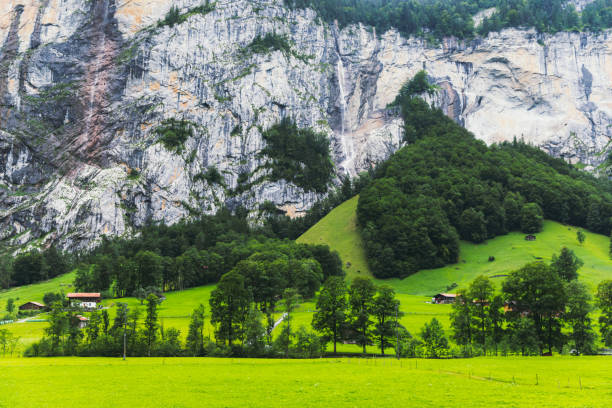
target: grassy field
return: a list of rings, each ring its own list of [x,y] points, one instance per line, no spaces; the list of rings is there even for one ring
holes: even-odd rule
[[[368,266],[361,238],[357,226],[356,210],[359,196],[355,196],[334,209],[326,216],[297,239],[298,243],[324,244],[328,245],[339,253],[343,261],[347,276],[350,279],[357,276],[372,276]]]
[[[98,407],[239,407],[293,407],[326,406],[340,407],[371,406],[394,407],[418,407],[438,405],[448,407],[609,407],[612,400],[612,359],[605,357],[557,357],[553,358],[482,358],[463,360],[324,359],[296,360],[185,358],[158,359],[150,358],[132,358],[124,362],[119,359],[95,358],[0,359],[0,407],[82,407],[85,401]]]
[[[593,289],[602,280],[612,278],[612,262],[609,256],[609,237],[584,231],[587,239],[581,246],[576,239],[576,228],[545,220],[543,231],[538,234],[536,241],[525,241],[523,233],[513,232],[487,241],[481,244],[460,242],[460,259],[458,263],[441,268],[421,271],[402,280],[396,279],[384,281],[394,287],[399,294],[430,296],[436,293],[446,291],[454,282],[460,287],[468,285],[476,276],[483,275],[492,277],[494,282],[500,282],[505,275],[529,262],[537,260],[549,261],[553,253],[558,253],[563,246],[570,248],[585,262],[580,272],[580,279]],[[347,273],[348,278],[361,275],[372,276],[366,261],[362,242],[356,226],[356,212],[358,197],[354,197],[332,211],[299,238],[297,242],[326,244],[338,251],[345,264],[350,263]],[[489,256],[495,257],[495,262],[488,262]]]
[[[9,298],[15,299],[15,305],[18,306],[29,301],[33,301],[42,302],[44,294],[48,292],[57,292],[62,291],[65,293],[70,293],[73,289],[72,283],[75,277],[75,273],[71,272],[43,282],[7,289],[9,290],[0,290],[0,315],[2,315],[6,308],[6,303]]]

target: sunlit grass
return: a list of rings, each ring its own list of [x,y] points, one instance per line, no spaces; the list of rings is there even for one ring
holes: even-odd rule
[[[82,407],[85,401],[99,407],[198,407],[209,406],[240,407],[295,407],[314,406],[337,407],[371,406],[390,407],[418,407],[440,405],[447,407],[608,407],[612,396],[612,365],[608,357],[505,358],[500,357],[453,360],[333,359],[298,360],[186,358],[129,358],[125,363],[119,359],[99,358],[0,359],[0,407]]]

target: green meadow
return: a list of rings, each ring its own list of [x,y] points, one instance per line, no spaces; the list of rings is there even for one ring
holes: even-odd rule
[[[536,241],[526,241],[524,233],[514,232],[477,244],[462,241],[460,245],[460,258],[458,263],[435,269],[423,270],[402,280],[396,279],[380,281],[391,285],[401,294],[427,296],[446,291],[455,282],[459,288],[467,286],[478,275],[486,275],[498,283],[502,281],[505,275],[529,262],[540,260],[547,261],[565,245],[572,250],[584,262],[579,279],[594,289],[600,281],[612,278],[612,262],[609,255],[610,239],[606,236],[585,231],[586,239],[583,244],[579,244],[576,238],[577,228],[550,221],[545,221],[543,231],[536,235]],[[358,195],[337,207],[300,237],[297,242],[326,244],[339,253],[345,265],[351,264],[346,270],[348,279],[358,276],[372,276],[368,267],[362,242],[356,223],[356,211],[358,200]],[[492,262],[487,261],[491,255],[496,259]]]
[[[612,361],[606,357],[516,358],[483,358],[451,360],[337,359],[296,360],[192,358],[131,358],[126,361],[110,358],[66,358],[0,359],[0,407],[49,407],[80,408],[90,403],[98,407],[173,407],[297,407],[320,406],[347,407],[420,407],[438,405],[449,407],[609,407],[612,400]]]

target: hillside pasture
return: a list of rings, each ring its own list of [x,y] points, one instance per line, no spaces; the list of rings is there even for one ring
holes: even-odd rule
[[[579,279],[588,285],[593,291],[600,281],[612,278],[612,262],[609,255],[609,238],[603,235],[584,231],[586,238],[583,244],[579,244],[576,237],[578,228],[551,221],[544,221],[543,232],[537,233],[535,241],[525,241],[525,234],[518,232],[512,232],[478,244],[461,241],[459,262],[441,268],[422,270],[404,279],[379,280],[378,283],[386,283],[392,286],[401,294],[428,296],[441,292],[455,292],[458,288],[465,287],[475,278],[480,275],[486,275],[499,284],[508,273],[521,267],[526,263],[540,260],[549,262],[554,253],[558,253],[563,246],[567,246],[585,263],[579,272]],[[372,276],[368,267],[363,245],[356,222],[356,212],[358,201],[356,196],[337,207],[300,237],[297,242],[325,244],[340,254],[349,280],[357,276]],[[494,257],[495,261],[489,262],[489,257]],[[457,288],[450,288],[456,283]],[[346,269],[347,262],[351,265]]]

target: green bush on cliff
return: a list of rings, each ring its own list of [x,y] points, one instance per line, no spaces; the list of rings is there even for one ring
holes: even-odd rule
[[[330,154],[330,141],[324,133],[318,133],[311,129],[300,129],[290,118],[285,118],[279,123],[273,126],[263,133],[263,137],[267,144],[260,154],[269,159],[264,166],[272,170],[268,177],[273,181],[284,180],[291,182],[307,191],[314,191],[318,193],[326,192],[332,180],[334,167]]]
[[[192,125],[191,122],[182,119],[178,120],[174,118],[163,120],[161,126],[156,127],[155,132],[160,136],[159,140],[168,150],[172,150],[180,153],[186,140],[193,135]]]

